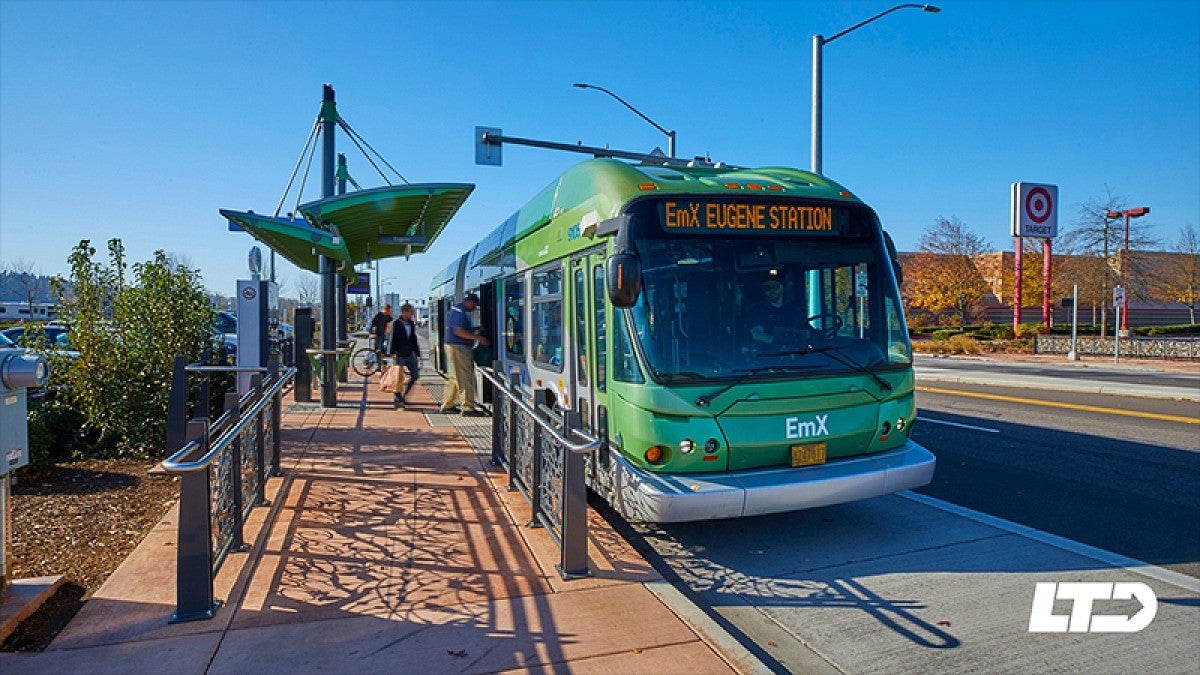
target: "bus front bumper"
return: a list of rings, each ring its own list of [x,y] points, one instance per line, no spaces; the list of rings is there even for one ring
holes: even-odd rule
[[[860,457],[838,460],[820,466],[755,470],[732,473],[667,475],[650,473],[633,466],[617,453],[612,456],[617,463],[614,490],[613,506],[626,517],[651,522],[679,522],[744,517],[812,508],[860,500],[923,486],[932,481],[936,460],[929,451],[911,440],[893,450]]]

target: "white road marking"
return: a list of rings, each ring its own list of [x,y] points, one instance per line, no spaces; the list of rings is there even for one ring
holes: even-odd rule
[[[916,420],[932,423],[958,427],[973,430],[994,433],[1000,433],[999,429],[990,428],[964,424],[918,416]]]

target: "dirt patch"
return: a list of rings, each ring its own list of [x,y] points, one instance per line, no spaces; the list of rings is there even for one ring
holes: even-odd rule
[[[12,494],[12,546],[13,578],[64,575],[63,587],[0,646],[0,651],[36,651],[44,649],[178,499],[179,485],[176,479],[147,474],[157,463],[132,459],[67,461],[42,472],[20,475]]]

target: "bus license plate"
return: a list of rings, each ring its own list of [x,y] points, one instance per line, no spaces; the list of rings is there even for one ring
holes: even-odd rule
[[[791,466],[796,467],[822,464],[826,462],[826,443],[810,444],[791,446]]]

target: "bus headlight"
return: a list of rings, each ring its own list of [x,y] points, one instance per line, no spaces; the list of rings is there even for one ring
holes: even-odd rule
[[[715,438],[711,438],[706,441],[704,449],[706,454],[711,454],[716,453],[719,447],[719,443]]]
[[[655,464],[659,464],[665,461],[665,452],[663,446],[654,445],[648,448],[643,456],[648,463]]]
[[[689,454],[693,452],[694,446],[693,441],[689,439],[685,439],[680,441],[679,448],[681,453],[685,454]]]

